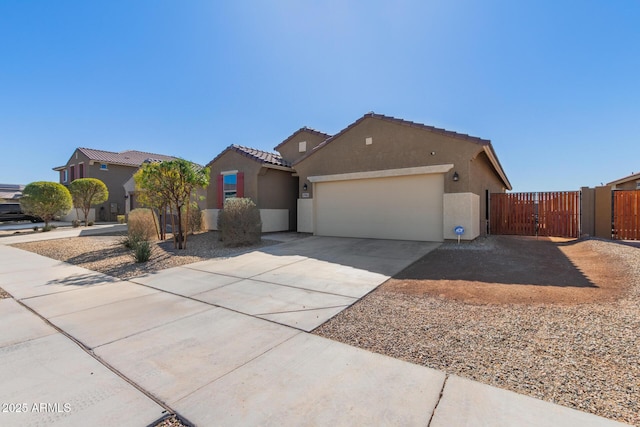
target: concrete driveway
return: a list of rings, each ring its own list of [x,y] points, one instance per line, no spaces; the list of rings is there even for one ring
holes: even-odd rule
[[[378,286],[381,282],[439,245],[428,243],[310,237],[229,258],[198,263],[127,281],[123,281],[0,244],[0,286],[15,298],[0,300],[0,319],[4,329],[0,344],[0,402],[24,403],[27,410],[0,413],[0,425],[148,425],[172,411],[196,425],[523,425],[614,425],[608,420],[454,377],[441,372],[373,353],[306,333]]]
[[[310,237],[278,245],[226,259],[211,260],[174,268],[131,280],[133,282],[253,316],[306,331],[311,331],[370,292],[390,277],[437,247],[437,243],[318,237]]]

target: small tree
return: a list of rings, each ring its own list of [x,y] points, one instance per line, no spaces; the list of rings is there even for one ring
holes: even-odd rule
[[[69,191],[72,197],[74,207],[83,211],[85,226],[87,226],[89,213],[91,206],[103,203],[108,199],[109,193],[107,187],[101,180],[94,178],[81,178],[73,181],[69,186]]]
[[[189,216],[190,208],[189,204],[197,188],[205,188],[209,182],[209,169],[201,167],[183,159],[177,159],[158,163],[150,163],[144,164],[135,178],[137,186],[143,191],[147,193],[146,200],[169,208],[171,215],[174,246],[179,249],[186,249],[186,233],[183,233],[183,213]],[[177,215],[177,222],[173,219]]]
[[[24,213],[42,218],[45,223],[45,228],[48,228],[50,222],[57,215],[65,215],[72,209],[72,199],[69,190],[61,184],[53,182],[38,181],[29,184],[24,188],[20,203],[22,209]]]

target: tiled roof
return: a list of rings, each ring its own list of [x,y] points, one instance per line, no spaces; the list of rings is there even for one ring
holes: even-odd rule
[[[244,156],[261,163],[290,168],[291,164],[282,158],[280,154],[268,152],[253,148],[233,144],[228,147],[212,160],[208,165],[210,165],[214,162],[226,152],[232,150]]]
[[[91,160],[112,164],[139,167],[147,160],[156,161],[172,160],[176,159],[175,157],[152,153],[130,150],[119,152],[113,152],[80,147],[77,149],[87,156]]]
[[[330,135],[325,133],[309,127],[305,126],[304,126],[293,133],[282,142],[273,149],[277,150],[283,145],[291,138],[298,133],[304,131],[317,135],[323,138],[324,139],[330,138],[332,136]]]

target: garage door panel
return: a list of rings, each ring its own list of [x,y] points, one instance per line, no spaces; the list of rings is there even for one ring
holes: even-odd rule
[[[408,240],[443,241],[443,198],[444,178],[442,174],[407,176],[323,182],[316,183],[314,196],[316,225],[316,234],[330,236],[375,238]]]

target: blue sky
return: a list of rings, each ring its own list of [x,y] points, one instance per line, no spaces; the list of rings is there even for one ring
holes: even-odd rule
[[[190,0],[64,1],[1,0],[0,9],[0,183],[24,184],[38,180],[58,180],[52,168],[65,163],[77,146],[116,151],[133,149],[177,156],[205,164],[231,143],[269,150],[303,125],[334,134],[370,110],[491,140],[515,191],[572,190],[608,182],[640,170],[640,1],[351,1],[200,1]]]

